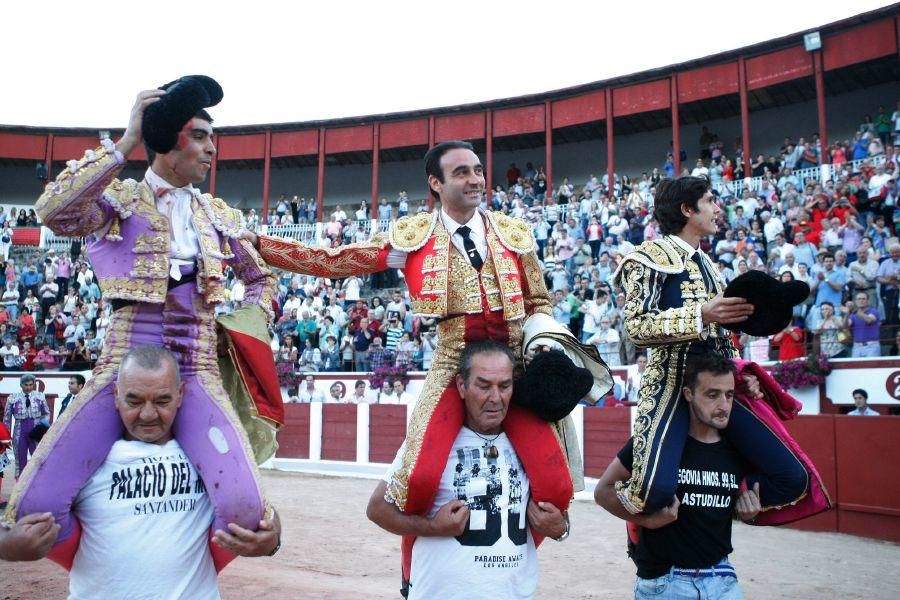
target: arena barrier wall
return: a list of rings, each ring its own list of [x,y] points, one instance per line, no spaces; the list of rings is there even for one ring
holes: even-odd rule
[[[858,417],[839,415],[802,415],[788,423],[788,428],[816,464],[836,509],[792,525],[803,530],[839,532],[900,543],[900,478],[896,477],[900,447],[900,417]],[[276,467],[291,469],[290,459],[309,459],[323,463],[335,461],[351,463],[376,475],[385,472],[404,439],[407,414],[412,408],[402,405],[326,405],[318,404],[288,404],[288,422],[280,433]],[[585,476],[598,478],[631,435],[631,407],[598,408],[579,408],[572,414],[582,435]]]

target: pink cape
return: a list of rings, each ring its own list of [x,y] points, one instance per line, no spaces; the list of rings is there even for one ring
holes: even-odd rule
[[[738,372],[738,380],[745,373],[754,375],[758,378],[763,394],[763,398],[750,398],[737,390],[736,397],[775,434],[801,462],[809,476],[809,487],[806,495],[793,504],[761,512],[753,523],[757,525],[780,525],[789,523],[821,513],[832,508],[832,503],[823,484],[820,476],[813,463],[788,432],[782,422],[793,419],[802,408],[802,404],[783,390],[767,371],[754,362],[735,359]]]

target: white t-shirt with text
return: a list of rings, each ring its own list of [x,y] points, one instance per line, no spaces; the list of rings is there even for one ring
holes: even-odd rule
[[[409,600],[440,598],[444,600],[482,598],[531,599],[535,592],[539,570],[535,546],[527,521],[526,510],[530,494],[529,481],[516,453],[505,434],[501,433],[492,443],[499,451],[498,459],[484,457],[485,441],[468,428],[463,427],[453,445],[428,517],[433,517],[444,504],[456,498],[465,501],[470,509],[469,522],[463,535],[456,537],[419,537],[413,545]],[[401,447],[387,477],[400,468],[405,447]]]
[[[113,446],[105,461],[92,476],[76,497],[72,510],[83,526],[80,543],[70,575],[70,600],[95,598],[131,600],[154,600],[190,598],[194,600],[214,600],[219,598],[216,573],[208,545],[209,530],[213,520],[213,510],[203,483],[176,440],[161,445],[134,441],[118,440]]]

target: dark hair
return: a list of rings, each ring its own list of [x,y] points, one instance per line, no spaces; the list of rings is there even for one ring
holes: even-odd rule
[[[364,388],[366,384],[367,383],[363,380],[357,380],[354,385],[354,387],[355,389],[360,387],[362,385]]]
[[[428,150],[425,156],[425,169],[426,179],[431,176],[436,177],[442,184],[444,180],[443,172],[440,163],[442,156],[447,152],[454,149],[464,149],[474,152],[474,147],[471,143],[459,140],[450,140],[438,144]],[[430,190],[437,200],[439,198],[439,194],[433,190]]]
[[[866,390],[860,388],[858,389],[853,390],[852,395],[860,394],[861,395],[867,400],[868,398],[868,394]]]
[[[658,224],[661,232],[666,235],[679,233],[685,226],[688,220],[681,211],[683,204],[691,209],[696,210],[700,199],[709,191],[709,180],[703,177],[684,176],[677,178],[666,178],[657,183],[654,207],[654,217]]]
[[[117,383],[121,388],[121,377],[127,365],[133,362],[142,369],[155,370],[162,368],[164,362],[169,362],[174,368],[176,380],[176,384],[180,385],[181,381],[179,369],[177,360],[171,351],[161,346],[147,345],[143,345],[134,348],[127,353],[122,359],[120,363],[117,378]]]
[[[684,386],[691,390],[695,390],[700,373],[711,373],[714,375],[722,375],[730,373],[735,377],[737,372],[736,367],[732,360],[716,353],[708,353],[704,354],[690,354],[687,358],[685,369],[684,382]]]
[[[512,365],[516,364],[513,353],[508,346],[492,340],[481,340],[467,344],[462,353],[460,360],[459,374],[467,386],[468,383],[474,357],[479,354],[501,354],[507,357]]]
[[[85,385],[86,381],[84,376],[80,374],[74,374],[69,378],[75,379],[78,385],[83,386]]]
[[[211,124],[214,122],[213,119],[205,109],[201,109],[196,113],[194,114],[193,118],[199,118],[208,122]],[[150,148],[150,147],[145,141],[144,146],[147,156],[148,162],[151,166],[156,156],[156,152]]]

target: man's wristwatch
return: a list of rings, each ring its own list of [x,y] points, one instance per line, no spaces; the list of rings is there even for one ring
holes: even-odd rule
[[[551,538],[558,542],[561,542],[568,538],[570,534],[570,521],[568,511],[562,511],[565,520],[566,528],[564,532],[558,537]]]

